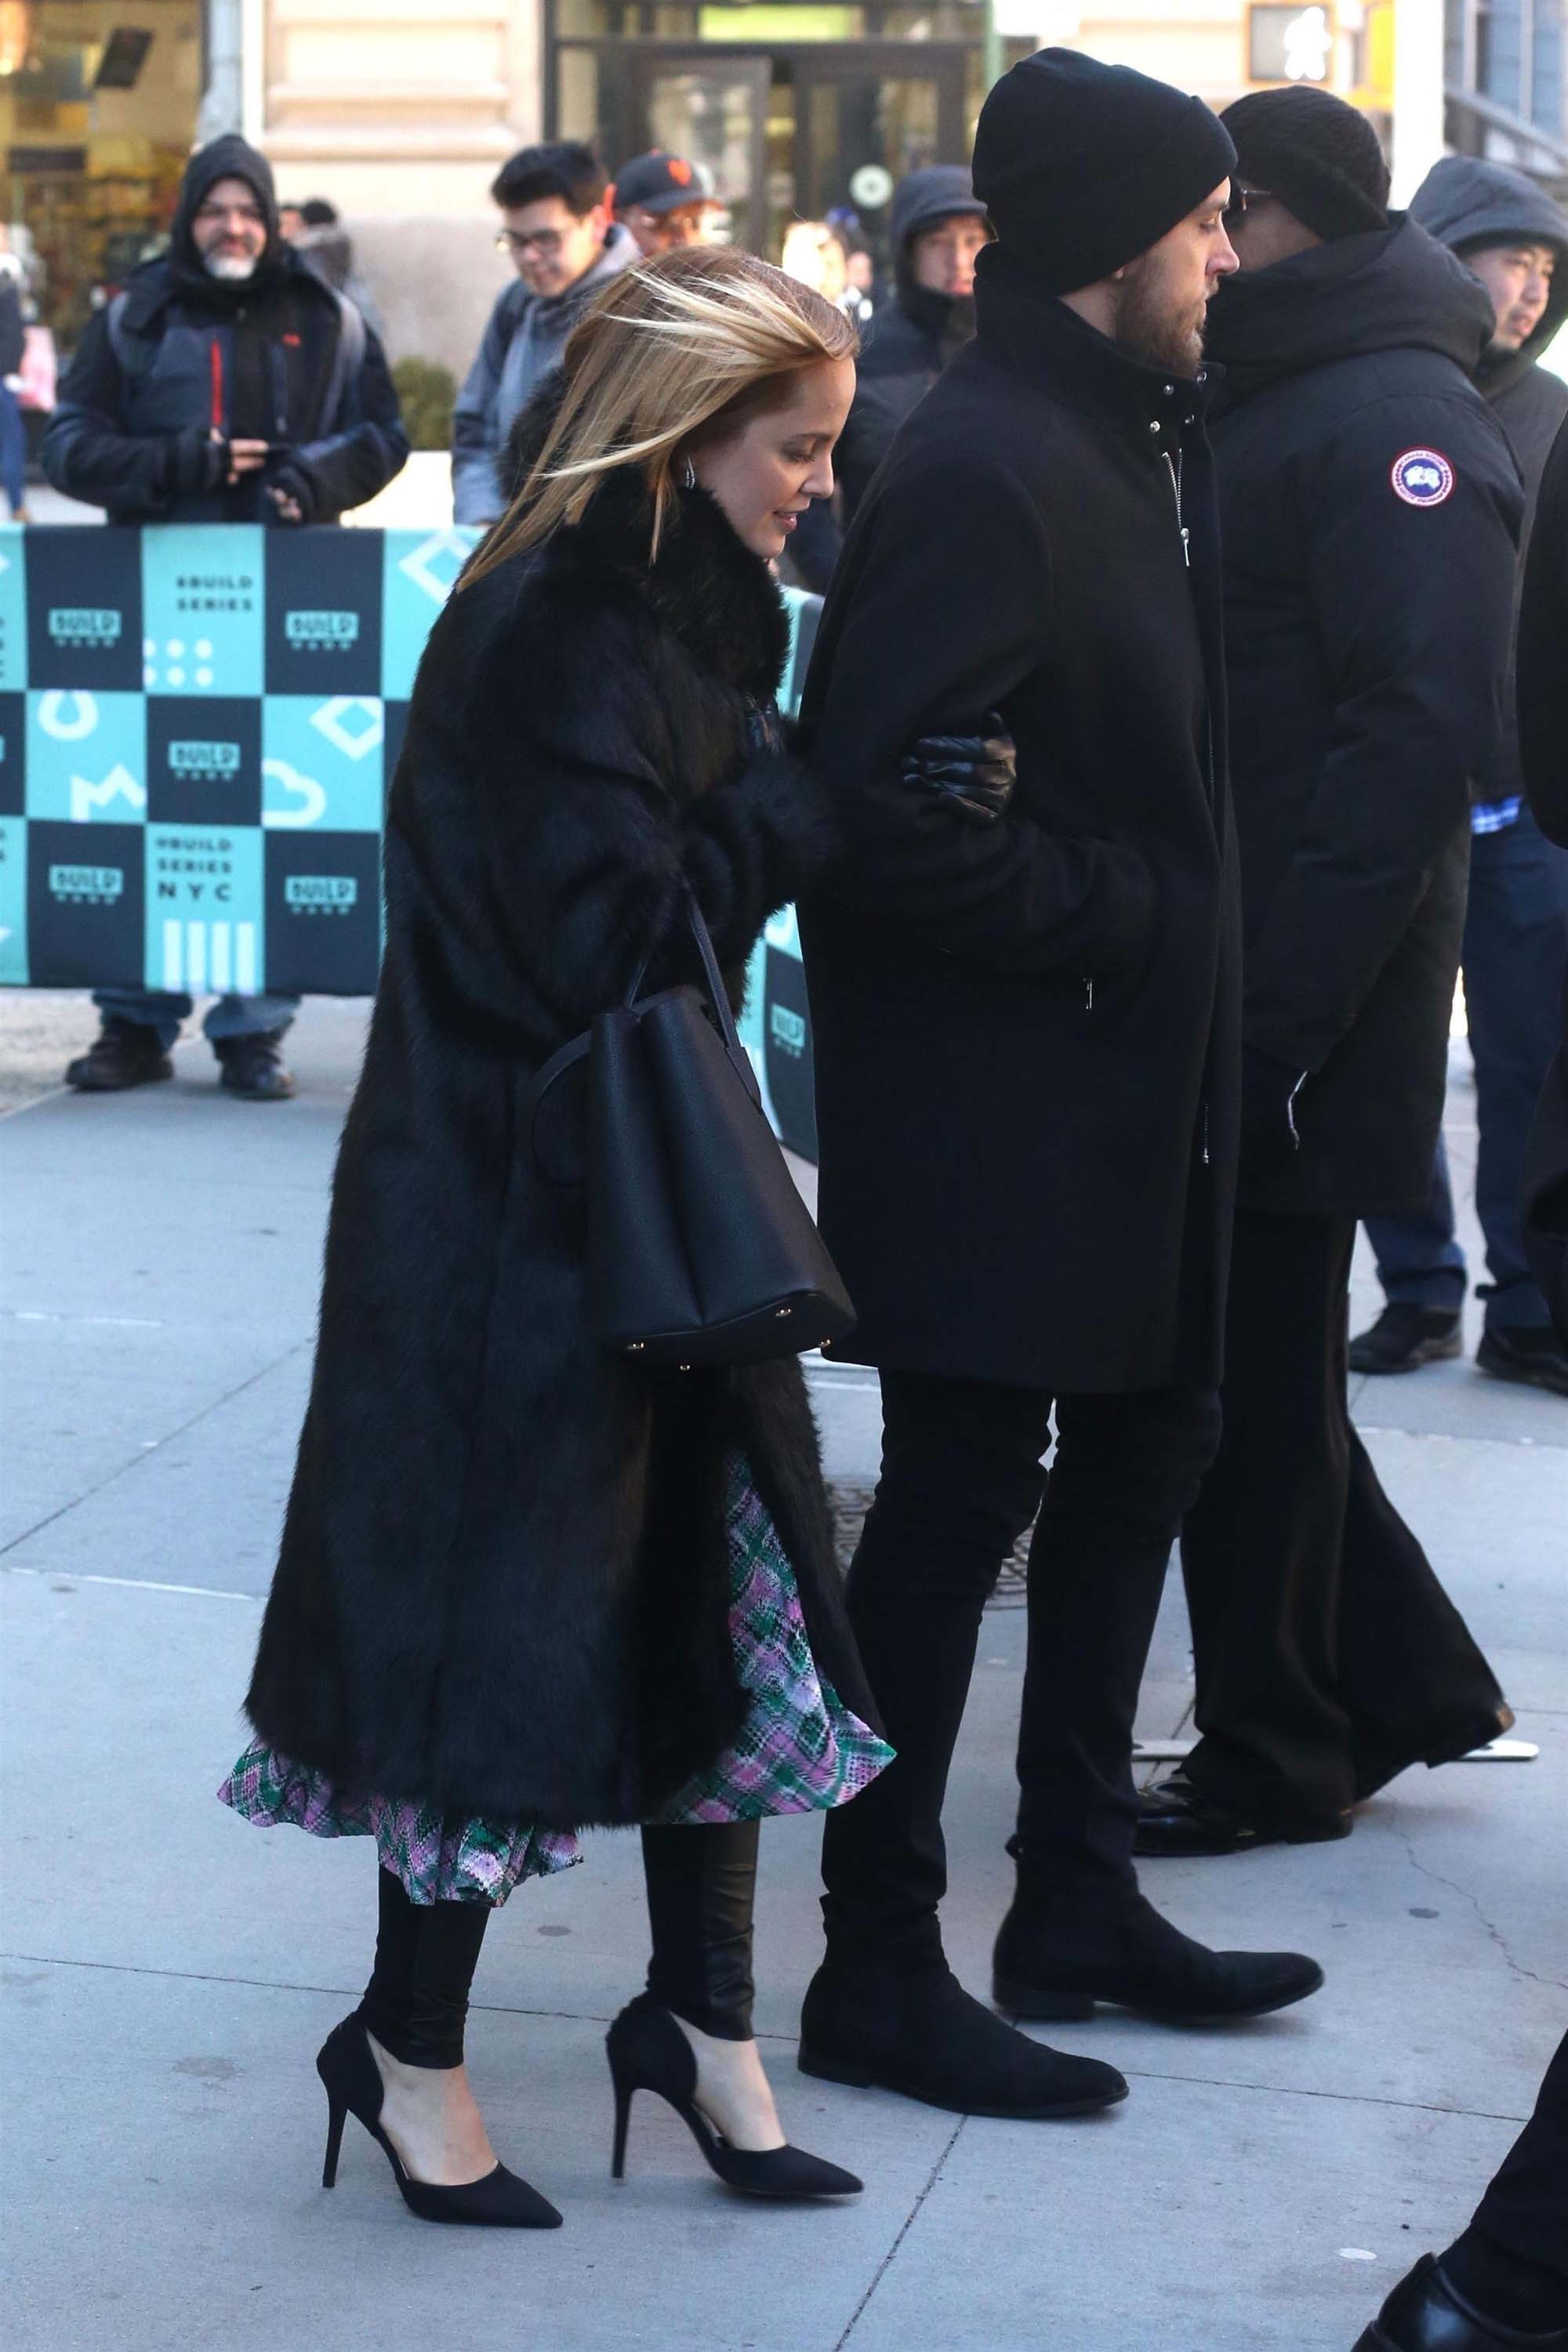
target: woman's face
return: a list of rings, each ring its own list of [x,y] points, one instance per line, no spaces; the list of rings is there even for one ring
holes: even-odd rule
[[[752,418],[735,437],[698,450],[691,460],[699,482],[718,502],[736,533],[753,552],[769,561],[782,554],[799,516],[814,499],[830,497],[835,487],[830,455],[842,431],[855,391],[856,373],[852,360],[822,362],[799,373],[788,404]]]

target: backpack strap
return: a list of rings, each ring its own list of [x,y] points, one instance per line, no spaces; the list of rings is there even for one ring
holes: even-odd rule
[[[111,298],[107,309],[107,333],[111,352],[129,385],[137,385],[151,371],[153,356],[145,340],[132,333],[125,320],[131,294],[122,289]]]
[[[340,421],[344,405],[353,400],[366,351],[367,331],[363,315],[355,304],[336,289],[325,288],[338,308],[339,331],[331,367],[315,429],[322,437],[340,428]]]

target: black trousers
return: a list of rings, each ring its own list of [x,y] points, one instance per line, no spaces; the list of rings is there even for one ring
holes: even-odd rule
[[[1182,1553],[1194,1645],[1198,1743],[1186,1769],[1205,1793],[1241,1811],[1309,1822],[1334,1815],[1415,1759],[1502,1704],[1498,1684],[1418,1543],[1385,1495],[1349,1415],[1346,1382],[1348,1285],[1355,1227],[1352,1221],[1241,1213],[1235,1224],[1220,1450],[1183,1528]]]
[[[647,1987],[653,1998],[696,2027],[718,2038],[741,2041],[752,2038],[753,1906],[760,1824],[755,1821],[723,1824],[644,1828],[642,1836],[652,1948]],[[405,2064],[443,2069],[461,2064],[469,1992],[492,1906],[481,1902],[448,1901],[416,1906],[394,1875],[382,1868],[378,1874],[379,1919],[374,1967],[362,2004],[365,2024],[379,2043]]]
[[[1568,2040],[1565,2036],[1548,2068],[1533,2115],[1485,2193],[1465,2239],[1479,2238],[1507,2257],[1536,2266],[1550,2273],[1557,2287],[1552,2308],[1537,2325],[1568,2326]]]
[[[1055,1399],[1059,1446],[1047,1482],[1043,1470],[1053,1403],[1050,1394],[981,1382],[884,1372],[882,1475],[848,1578],[848,1611],[897,1759],[854,1803],[827,1816],[824,1843],[825,1914],[832,1951],[918,1964],[941,1954],[937,1908],[947,1886],[942,1818],[948,1772],[969,1689],[982,1612],[1010,1548],[1040,1509],[1029,1562],[1027,1659],[1018,1752],[1020,1846],[1063,1886],[1112,1898],[1132,1884],[1131,1725],[1171,1547],[1218,1439],[1217,1401],[1209,1393],[1175,1391]]]

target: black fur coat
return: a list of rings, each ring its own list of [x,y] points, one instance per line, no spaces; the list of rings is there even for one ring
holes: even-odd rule
[[[762,924],[829,851],[830,829],[817,789],[766,726],[787,644],[786,620],[772,578],[700,489],[689,492],[650,571],[649,513],[637,476],[612,475],[582,523],[456,592],[435,626],[420,669],[385,832],[386,949],[368,1047],[335,1173],[316,1372],[247,1709],[266,1740],[353,1789],[558,1826],[638,1821],[715,1758],[744,1715],[728,1641],[724,1460],[742,1447],[794,1563],[815,1652],[847,1705],[874,1721],[844,1617],[811,1415],[798,1363],[692,1374],[650,1373],[601,1349],[586,1325],[580,1195],[547,1185],[520,1145],[519,1109],[531,1074],[626,991],[651,951],[650,987],[688,974],[669,938],[683,877],[695,888],[727,971],[739,972]]]

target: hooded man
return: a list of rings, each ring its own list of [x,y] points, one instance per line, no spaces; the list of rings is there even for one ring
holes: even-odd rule
[[[1215,442],[1226,564],[1225,632],[1246,950],[1241,1161],[1218,1454],[1183,1529],[1183,1554],[1194,1643],[1198,1744],[1188,1763],[1143,1801],[1138,1851],[1209,1853],[1348,1834],[1352,1806],[1413,1763],[1450,1761],[1512,1722],[1487,1664],[1381,1485],[1348,1413],[1344,1355],[1350,1267],[1357,1218],[1423,1199],[1445,1100],[1448,1029],[1464,913],[1470,780],[1492,756],[1500,723],[1522,494],[1504,434],[1469,380],[1492,331],[1491,306],[1467,270],[1413,222],[1387,214],[1388,170],[1366,118],[1327,92],[1294,88],[1249,95],[1224,115],[1239,155],[1233,236],[1243,268],[1213,305],[1209,348],[1227,372]]]
[[[847,521],[851,520],[873,473],[889,450],[899,428],[958,351],[973,336],[975,262],[990,236],[984,203],[975,195],[970,172],[963,166],[932,165],[910,173],[900,182],[893,196],[890,223],[895,274],[895,299],[877,310],[858,366],[857,395],[834,459]]]
[[[41,446],[45,474],[66,495],[106,508],[112,522],[328,523],[373,497],[401,470],[409,450],[381,344],[351,301],[327,287],[282,238],[270,165],[242,139],[227,134],[193,154],[184,174],[166,256],[135,270],[126,289],[89,322]],[[67,1083],[85,1093],[117,1091],[173,1076],[169,1050],[193,1004],[187,995],[117,988],[94,995],[103,1021],[94,1045],[67,1067]],[[279,1050],[297,997],[222,995],[204,1024],[226,1090],[251,1100],[281,1101],[294,1092]]]
[[[183,179],[165,256],[135,270],[125,291],[90,320],[66,377],[40,452],[45,474],[67,496],[107,508],[110,521],[328,522],[373,497],[401,470],[409,451],[381,344],[352,303],[326,286],[281,237],[270,165],[238,135],[224,135],[192,155]]]
[[[486,526],[499,519],[506,504],[499,474],[512,425],[541,380],[558,364],[572,330],[605,283],[640,258],[632,231],[612,219],[613,193],[603,167],[588,146],[570,140],[521,150],[498,173],[489,192],[502,216],[495,244],[509,255],[518,276],[496,300],[478,352],[458,397],[454,413],[452,469],[455,521]]]
[[[1476,1196],[1490,1276],[1478,1362],[1489,1373],[1568,1394],[1568,1354],[1528,1264],[1520,1230],[1520,1187],[1526,1138],[1555,1045],[1554,1009],[1568,965],[1568,854],[1545,838],[1524,798],[1513,710],[1478,780],[1462,962],[1470,1046],[1475,1069],[1479,1137]],[[1435,166],[1414,198],[1410,215],[1459,257],[1485,286],[1493,306],[1495,330],[1475,376],[1510,442],[1526,486],[1526,542],[1547,457],[1568,407],[1568,385],[1539,363],[1568,312],[1568,215],[1526,174],[1468,156],[1450,156]],[[1367,1223],[1389,1306],[1350,1349],[1353,1370],[1399,1373],[1462,1351],[1461,1313],[1468,1276],[1458,1238],[1447,1156],[1440,1138],[1430,1195],[1417,1214]]]
[[[833,460],[839,493],[838,502],[816,501],[803,519],[790,550],[790,564],[800,583],[818,593],[826,592],[840,551],[843,532],[900,426],[955,353],[974,335],[974,264],[991,233],[967,167],[933,164],[905,174],[894,193],[890,221],[895,271],[893,298],[874,310],[858,358],[856,396]]]
[[[994,1998],[1014,2016],[1085,2017],[1101,1999],[1167,2019],[1257,2015],[1313,1992],[1322,1972],[1301,1955],[1208,1952],[1142,1900],[1131,1863],[1132,1712],[1173,1540],[1217,1440],[1216,1387],[1236,1143],[1237,965],[1214,503],[1200,349],[1207,298],[1236,263],[1222,226],[1235,151],[1205,105],[1137,72],[1051,48],[1016,65],[988,95],[977,131],[973,186],[997,233],[976,265],[977,331],[907,421],[858,508],[822,620],[805,705],[805,735],[848,842],[843,872],[800,908],[816,1042],[822,1226],[861,1319],[833,1355],[879,1367],[884,1419],[882,1474],[848,1579],[849,1609],[898,1759],[825,1838],[826,1956],[805,2002],[802,2067],[964,2112],[1031,2117],[1105,2105],[1126,2087],[1109,2068],[1050,2053],[972,1999],[945,1966],[937,1910],[946,1886],[941,1811],[985,1601],[1015,1541],[1033,1519],[1015,1900],[995,1946]],[[925,733],[971,734],[991,710],[1016,744],[1012,797],[964,794],[966,822],[903,764],[903,746]]]

